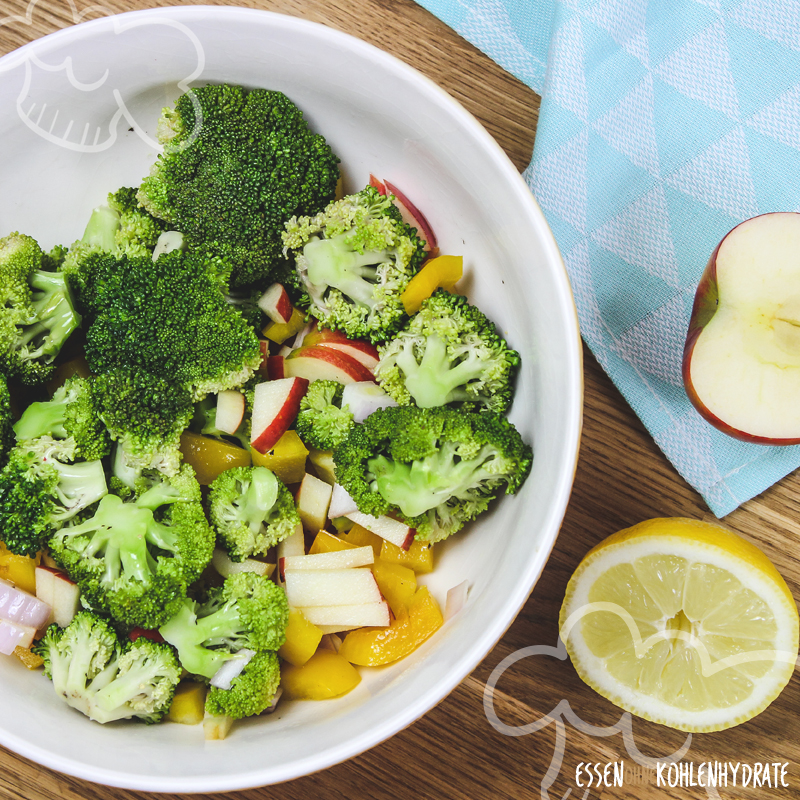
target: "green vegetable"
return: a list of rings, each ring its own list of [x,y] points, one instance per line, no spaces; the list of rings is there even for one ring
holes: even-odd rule
[[[362,512],[377,516],[393,513],[417,530],[417,540],[436,542],[447,537],[484,511],[498,493],[514,493],[526,478],[531,466],[532,452],[509,421],[495,412],[470,413],[442,407],[427,409],[409,406],[378,410],[350,431],[347,439],[334,450],[337,480],[352,497]]]
[[[332,203],[316,216],[294,217],[286,225],[283,242],[295,258],[296,270],[307,294],[299,303],[326,327],[344,331],[348,336],[382,343],[393,336],[406,319],[401,294],[425,258],[425,251],[416,231],[404,222],[390,195],[382,196],[372,186]]]
[[[194,89],[177,100],[174,109],[163,109],[157,132],[164,151],[141,186],[137,197],[148,211],[185,235],[189,247],[221,257],[231,264],[233,285],[244,286],[257,283],[263,288],[287,270],[281,243],[282,226],[291,216],[317,213],[333,198],[339,176],[337,159],[323,137],[311,132],[300,110],[282,93],[260,89],[248,91],[240,86],[215,85]]]
[[[61,444],[46,436],[19,445],[11,451],[8,462],[0,474],[0,538],[9,550],[17,554],[33,556],[40,550],[49,535],[102,497],[108,492],[102,464],[99,460],[69,464],[62,463],[55,455],[63,452]]]
[[[236,467],[221,473],[210,485],[209,506],[211,519],[221,543],[233,561],[241,561],[253,555],[263,555],[272,547],[292,534],[300,521],[292,495],[283,483],[266,466],[252,467]]]
[[[6,377],[0,372],[0,469],[4,466],[7,461],[7,457],[14,444],[15,440],[13,429],[13,416],[11,408],[11,398]]]
[[[288,620],[288,605],[284,591],[271,581],[252,573],[238,573],[227,578],[222,587],[212,589],[206,602],[199,604],[187,598],[183,600],[176,614],[158,629],[164,639],[176,648],[181,664],[189,673],[210,679],[228,659],[241,649],[249,649],[256,652],[275,651],[284,644],[286,627]]]
[[[295,423],[295,429],[305,444],[319,450],[330,450],[343,441],[353,424],[353,416],[348,407],[342,408],[343,385],[334,380],[317,380],[310,383],[308,390],[300,404],[300,411]]]
[[[43,269],[44,254],[36,241],[30,237],[19,233],[13,233],[0,240],[0,345],[0,369],[27,384],[36,384],[45,381],[54,370],[54,361],[65,341],[82,321],[75,309],[63,275]]]
[[[176,612],[186,596],[188,587],[199,577],[213,554],[214,536],[208,524],[202,507],[200,490],[191,467],[185,465],[177,476],[159,482],[133,500],[127,501],[113,494],[106,495],[100,502],[93,516],[57,531],[50,540],[51,554],[75,581],[92,607],[109,613],[117,620],[126,624],[151,629],[165,622]]]
[[[233,679],[229,690],[211,687],[207,696],[205,708],[207,713],[213,716],[226,716],[237,719],[260,714],[271,705],[280,682],[280,664],[277,654],[272,651],[263,651],[254,655],[244,668],[241,674]]]
[[[73,377],[57,390],[50,401],[30,403],[13,428],[17,441],[24,442],[46,436],[63,441],[62,453],[72,452],[72,457],[88,460],[96,460],[110,453],[110,438],[99,417],[92,389],[92,383],[89,379]]]
[[[380,359],[375,372],[381,386],[401,405],[413,403],[424,408],[446,405],[454,405],[466,411],[490,410],[500,412],[506,411],[513,397],[513,379],[520,361],[518,352],[510,349],[492,324],[478,308],[469,304],[466,298],[440,289],[423,302],[419,311],[393,340],[380,348]]]
[[[122,479],[132,487],[135,479],[144,469],[156,469],[168,475],[176,475],[181,463],[180,437],[192,418],[193,408],[191,395],[186,388],[143,371],[128,369],[115,369],[94,379],[94,393],[98,414],[108,430],[112,439],[118,442],[117,455],[121,460],[118,465],[131,470],[130,481]],[[115,470],[117,477],[122,475]]]
[[[167,712],[182,672],[173,651],[168,645],[139,636],[134,643],[121,643],[110,623],[92,612],[80,611],[65,629],[52,624],[32,650],[44,659],[45,675],[52,680],[56,693],[65,699],[68,704],[97,722],[106,723],[121,719],[135,718],[146,723],[159,722]]]

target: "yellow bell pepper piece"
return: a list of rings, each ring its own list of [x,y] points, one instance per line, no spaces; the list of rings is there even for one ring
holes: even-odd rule
[[[427,261],[422,268],[409,282],[401,297],[406,313],[411,315],[416,313],[424,300],[432,295],[436,289],[441,288],[451,291],[456,283],[463,275],[463,258],[459,256],[442,255]]]
[[[283,483],[288,485],[301,482],[306,472],[305,468],[308,450],[294,430],[287,430],[271,450],[264,455],[251,447],[252,462],[256,466],[264,466],[272,470]]]
[[[0,541],[0,578],[10,581],[20,589],[34,595],[36,591],[35,569],[41,560],[41,554],[31,557],[16,554],[6,549],[5,545]]]
[[[317,650],[323,634],[319,628],[308,621],[301,611],[297,609],[290,609],[286,631],[286,638],[285,642],[278,651],[279,656],[294,666],[301,666],[307,662]]]
[[[389,563],[377,558],[372,567],[374,576],[382,595],[388,603],[395,617],[399,617],[408,610],[417,589],[416,577],[413,570],[402,565]]]
[[[382,545],[385,541],[381,537],[357,524],[347,531],[339,533],[339,538],[347,543],[357,547],[364,546],[371,546],[374,552],[375,558],[379,557]]]
[[[350,662],[338,654],[328,650],[318,650],[303,666],[284,665],[282,669],[281,684],[284,690],[284,696],[288,699],[299,699],[320,700],[338,697],[347,693],[357,686],[361,679],[360,675]]]
[[[357,545],[349,543],[326,531],[322,530],[317,535],[309,550],[309,554],[315,554],[333,552],[349,549],[353,549]]]
[[[186,430],[181,436],[180,448],[184,461],[192,466],[195,471],[198,482],[202,485],[209,485],[221,473],[232,468],[242,466],[250,466],[251,462],[250,454],[247,450],[232,444]]]
[[[388,628],[366,628],[348,633],[339,651],[339,655],[354,664],[366,666],[378,666],[394,662],[410,654],[442,626],[443,618],[440,608],[425,586],[416,592],[407,612],[397,617]]]
[[[380,559],[386,562],[405,566],[413,569],[416,574],[428,573],[433,570],[433,548],[432,544],[418,541],[414,541],[407,551],[383,539],[379,555]]]
[[[290,319],[287,323],[281,323],[271,322],[261,331],[264,337],[278,344],[283,344],[286,340],[300,332],[305,324],[305,315],[295,308]]]
[[[167,719],[180,724],[193,725],[201,723],[204,718],[204,710],[206,695],[206,686],[198,682],[186,681],[178,685],[167,715]]]
[[[27,669],[33,670],[43,665],[44,659],[40,656],[34,653],[29,649],[20,646],[16,646],[13,652],[13,655],[18,658]]]

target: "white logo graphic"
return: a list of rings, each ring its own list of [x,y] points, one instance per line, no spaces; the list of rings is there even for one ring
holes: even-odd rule
[[[6,56],[0,63],[0,76],[24,69],[24,79],[16,101],[17,112],[22,122],[32,131],[47,141],[64,148],[83,153],[98,153],[115,145],[121,124],[131,129],[150,147],[160,152],[163,148],[138,124],[123,94],[115,84],[114,72],[107,67],[100,66],[81,50],[81,43],[76,41],[73,54],[64,56],[54,64],[39,55],[36,41]],[[74,24],[82,23],[89,14],[103,14],[109,18],[95,23],[108,25],[111,32],[120,38],[116,49],[128,49],[132,54],[141,50],[141,37],[136,37],[136,43],[124,35],[135,29],[146,27],[173,29],[191,55],[188,74],[176,83],[178,89],[192,97],[196,119],[194,129],[183,145],[188,146],[196,137],[202,124],[201,110],[189,87],[203,72],[205,61],[204,51],[196,35],[184,24],[160,15],[138,15],[132,19],[116,17],[108,8],[97,5],[78,11],[73,0],[65,0],[71,12]],[[44,74],[62,73],[63,81],[58,103],[39,100],[38,84]],[[13,15],[0,18],[0,27],[14,23],[31,25],[38,0],[31,0],[24,15]],[[114,109],[109,118],[105,113],[102,123],[98,125],[97,103],[87,103],[87,94],[100,93],[105,106]],[[48,97],[56,96],[53,91],[48,91]],[[48,79],[48,88],[52,88],[52,79]]]

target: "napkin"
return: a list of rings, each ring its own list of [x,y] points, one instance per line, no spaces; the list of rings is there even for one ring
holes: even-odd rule
[[[800,3],[789,0],[480,0],[420,0],[423,5],[543,97],[532,160],[524,175],[555,235],[571,279],[584,340],[677,470],[703,497],[716,516],[722,517],[800,466],[800,447],[772,447],[743,443],[723,435],[703,420],[690,404],[681,379],[682,351],[696,285],[716,244],[736,223],[763,212],[800,209]]]

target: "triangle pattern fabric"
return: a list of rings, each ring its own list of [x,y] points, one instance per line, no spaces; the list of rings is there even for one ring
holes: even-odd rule
[[[739,119],[739,102],[731,71],[725,28],[721,20],[717,20],[683,45],[654,68],[654,73],[681,93],[725,114],[733,119]]]
[[[618,105],[592,124],[592,128],[613,147],[626,156],[638,167],[646,170],[654,177],[659,177],[660,173],[659,158],[653,116],[654,102],[652,77],[649,73]]]

